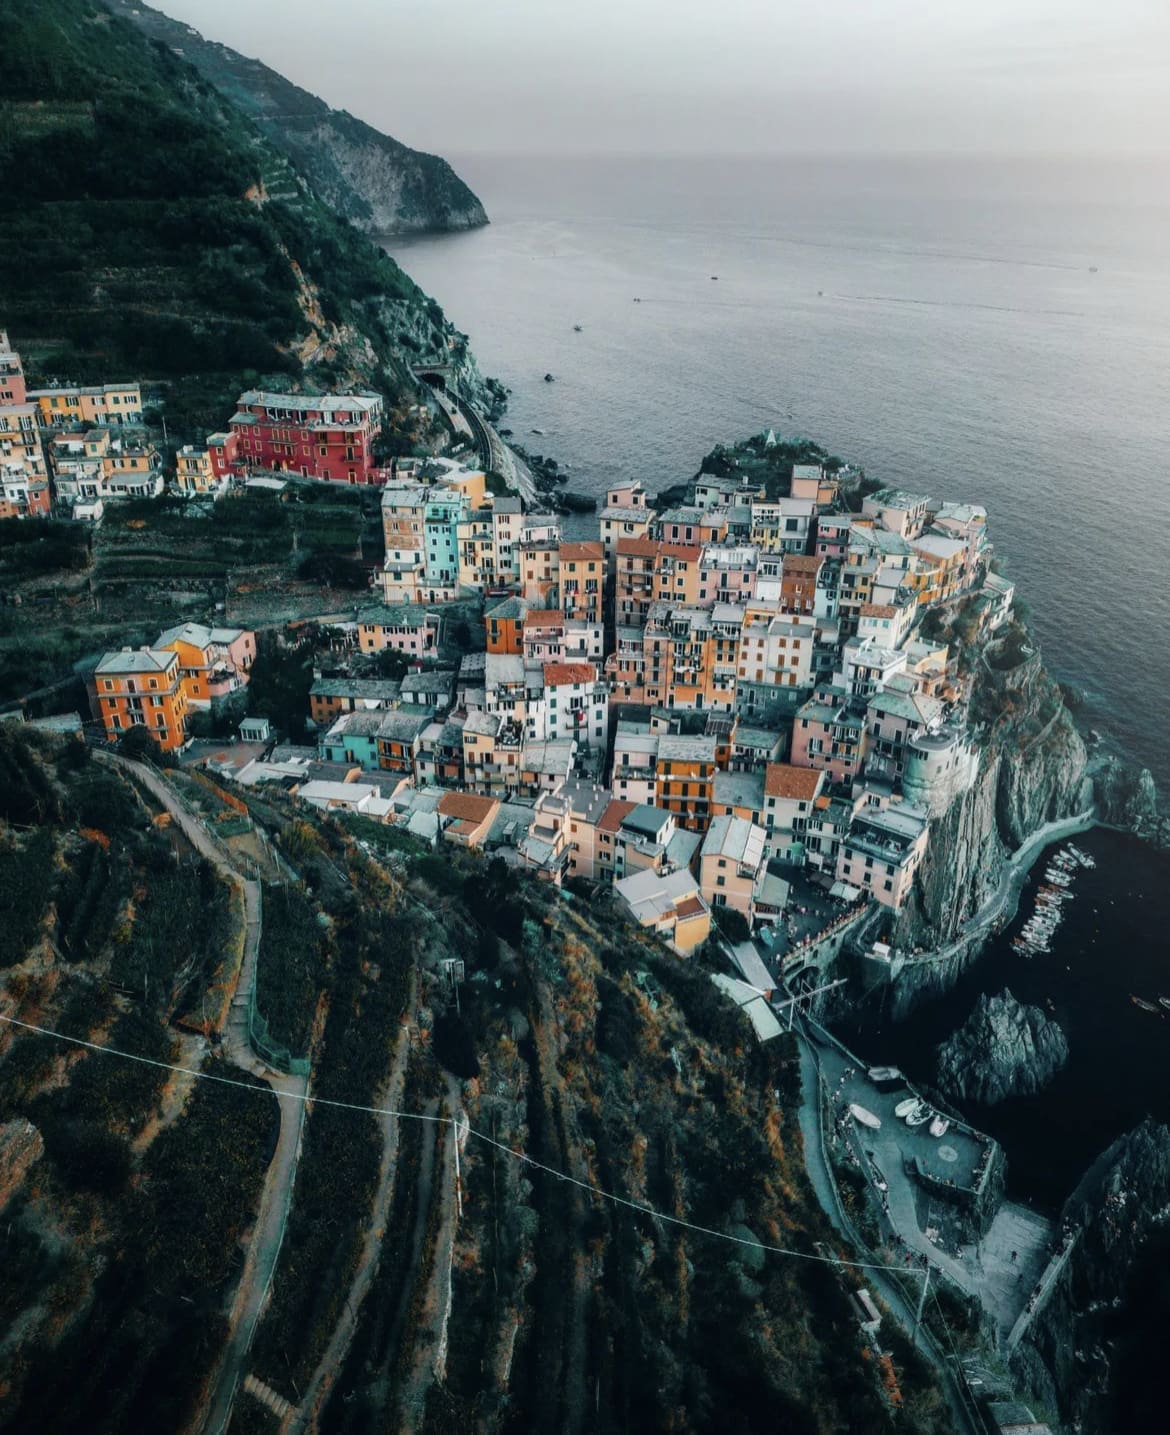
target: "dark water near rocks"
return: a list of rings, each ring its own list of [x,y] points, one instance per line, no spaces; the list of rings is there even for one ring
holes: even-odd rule
[[[898,158],[505,159],[451,157],[484,201],[494,223],[480,232],[388,244],[407,270],[470,335],[482,367],[514,389],[509,418],[519,440],[572,465],[571,486],[597,493],[616,478],[641,477],[651,490],[690,476],[709,447],[768,427],[809,435],[885,480],[987,505],[996,542],[1030,603],[1049,665],[1089,692],[1093,722],[1125,744],[1170,791],[1170,753],[1160,701],[1170,690],[1170,582],[1170,162]]]
[[[1078,872],[1049,953],[1026,958],[1011,948],[1011,939],[1033,910],[1036,884],[1043,881],[1044,859],[1034,867],[1015,922],[993,941],[955,987],[894,1024],[876,1007],[838,1033],[869,1062],[897,1064],[915,1081],[934,1082],[936,1046],[968,1017],[979,994],[1010,990],[1022,1002],[1047,1009],[1067,1033],[1070,1062],[1039,1095],[1009,1099],[989,1108],[966,1101],[954,1103],[975,1125],[1000,1140],[1008,1158],[1008,1192],[1055,1212],[1099,1153],[1148,1114],[1170,1122],[1170,1017],[1144,1012],[1129,1000],[1132,993],[1150,1000],[1170,993],[1170,858],[1129,837],[1096,830],[1073,840],[1098,860],[1097,868]]]

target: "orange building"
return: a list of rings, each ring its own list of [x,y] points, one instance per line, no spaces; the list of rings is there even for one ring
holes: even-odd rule
[[[109,740],[113,741],[136,726],[144,726],[164,751],[174,751],[187,741],[187,699],[183,685],[179,654],[172,650],[164,651],[145,648],[140,650],[126,649],[104,655],[95,670],[94,687],[99,714]]]
[[[486,651],[492,653],[519,656],[523,654],[523,637],[525,622],[529,612],[529,605],[523,598],[507,597],[485,611]]]
[[[691,831],[705,832],[710,824],[716,770],[716,738],[712,736],[691,737],[664,735],[659,740],[657,768],[658,794],[656,805],[673,814],[678,825]]]
[[[254,632],[238,628],[212,627],[192,622],[164,631],[155,645],[157,651],[175,651],[179,657],[182,684],[189,708],[207,708],[246,686],[256,654],[256,641]]]
[[[558,555],[560,599],[560,607],[565,616],[595,622],[601,622],[606,568],[604,546],[599,542],[569,542],[560,544]]]

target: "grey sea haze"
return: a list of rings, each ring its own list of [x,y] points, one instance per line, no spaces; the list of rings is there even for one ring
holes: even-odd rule
[[[508,420],[519,441],[571,465],[571,487],[598,494],[618,478],[640,477],[651,491],[690,476],[712,445],[766,429],[810,436],[883,481],[988,506],[994,541],[1027,599],[1050,667],[1089,695],[1089,718],[1170,788],[1170,751],[1165,714],[1170,672],[1170,159],[814,158],[464,158],[453,161],[485,201],[493,224],[474,233],[385,243],[407,270],[470,335],[482,367],[512,388]]]

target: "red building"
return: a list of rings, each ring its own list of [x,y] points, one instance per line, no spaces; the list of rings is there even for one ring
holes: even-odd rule
[[[385,481],[373,465],[372,443],[382,427],[383,401],[377,394],[312,396],[248,391],[240,396],[227,438],[235,440],[234,451],[229,453],[230,443],[221,447],[222,460],[235,472],[251,469],[280,472],[350,484],[369,484]],[[213,444],[213,464],[217,461]]]
[[[25,383],[20,355],[11,348],[6,331],[0,328],[0,404],[23,405],[27,400]]]

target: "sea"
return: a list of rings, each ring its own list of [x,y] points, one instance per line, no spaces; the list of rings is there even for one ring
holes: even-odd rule
[[[839,157],[469,157],[450,158],[483,200],[493,223],[472,233],[385,241],[386,247],[471,339],[482,369],[511,388],[507,425],[524,446],[570,466],[570,488],[597,495],[618,479],[640,478],[650,491],[691,477],[712,446],[765,430],[810,437],[885,482],[987,506],[995,545],[1028,603],[1049,668],[1085,695],[1087,721],[1170,789],[1170,580],[1170,160]]]
[[[388,250],[469,336],[482,368],[512,391],[505,420],[521,444],[569,466],[570,488],[598,496],[617,479],[639,478],[650,492],[691,477],[713,445],[763,431],[810,437],[884,482],[987,506],[993,541],[1026,602],[1049,669],[1084,695],[1084,721],[1110,746],[1152,770],[1164,793],[1170,780],[1170,160],[839,157],[454,157],[453,163],[484,201],[493,223],[472,233],[384,241]],[[1046,957],[1026,961],[1001,937],[954,990],[895,1026],[871,1011],[854,1034],[861,1054],[928,1078],[935,1044],[965,1018],[981,989],[1054,1006],[1073,1051],[1067,1071],[1039,1096],[969,1113],[1006,1147],[1012,1194],[1054,1211],[1101,1149],[1147,1111],[1170,1120],[1170,1022],[1130,1002],[1170,993],[1170,859],[1115,833],[1082,839],[1097,858]]]

